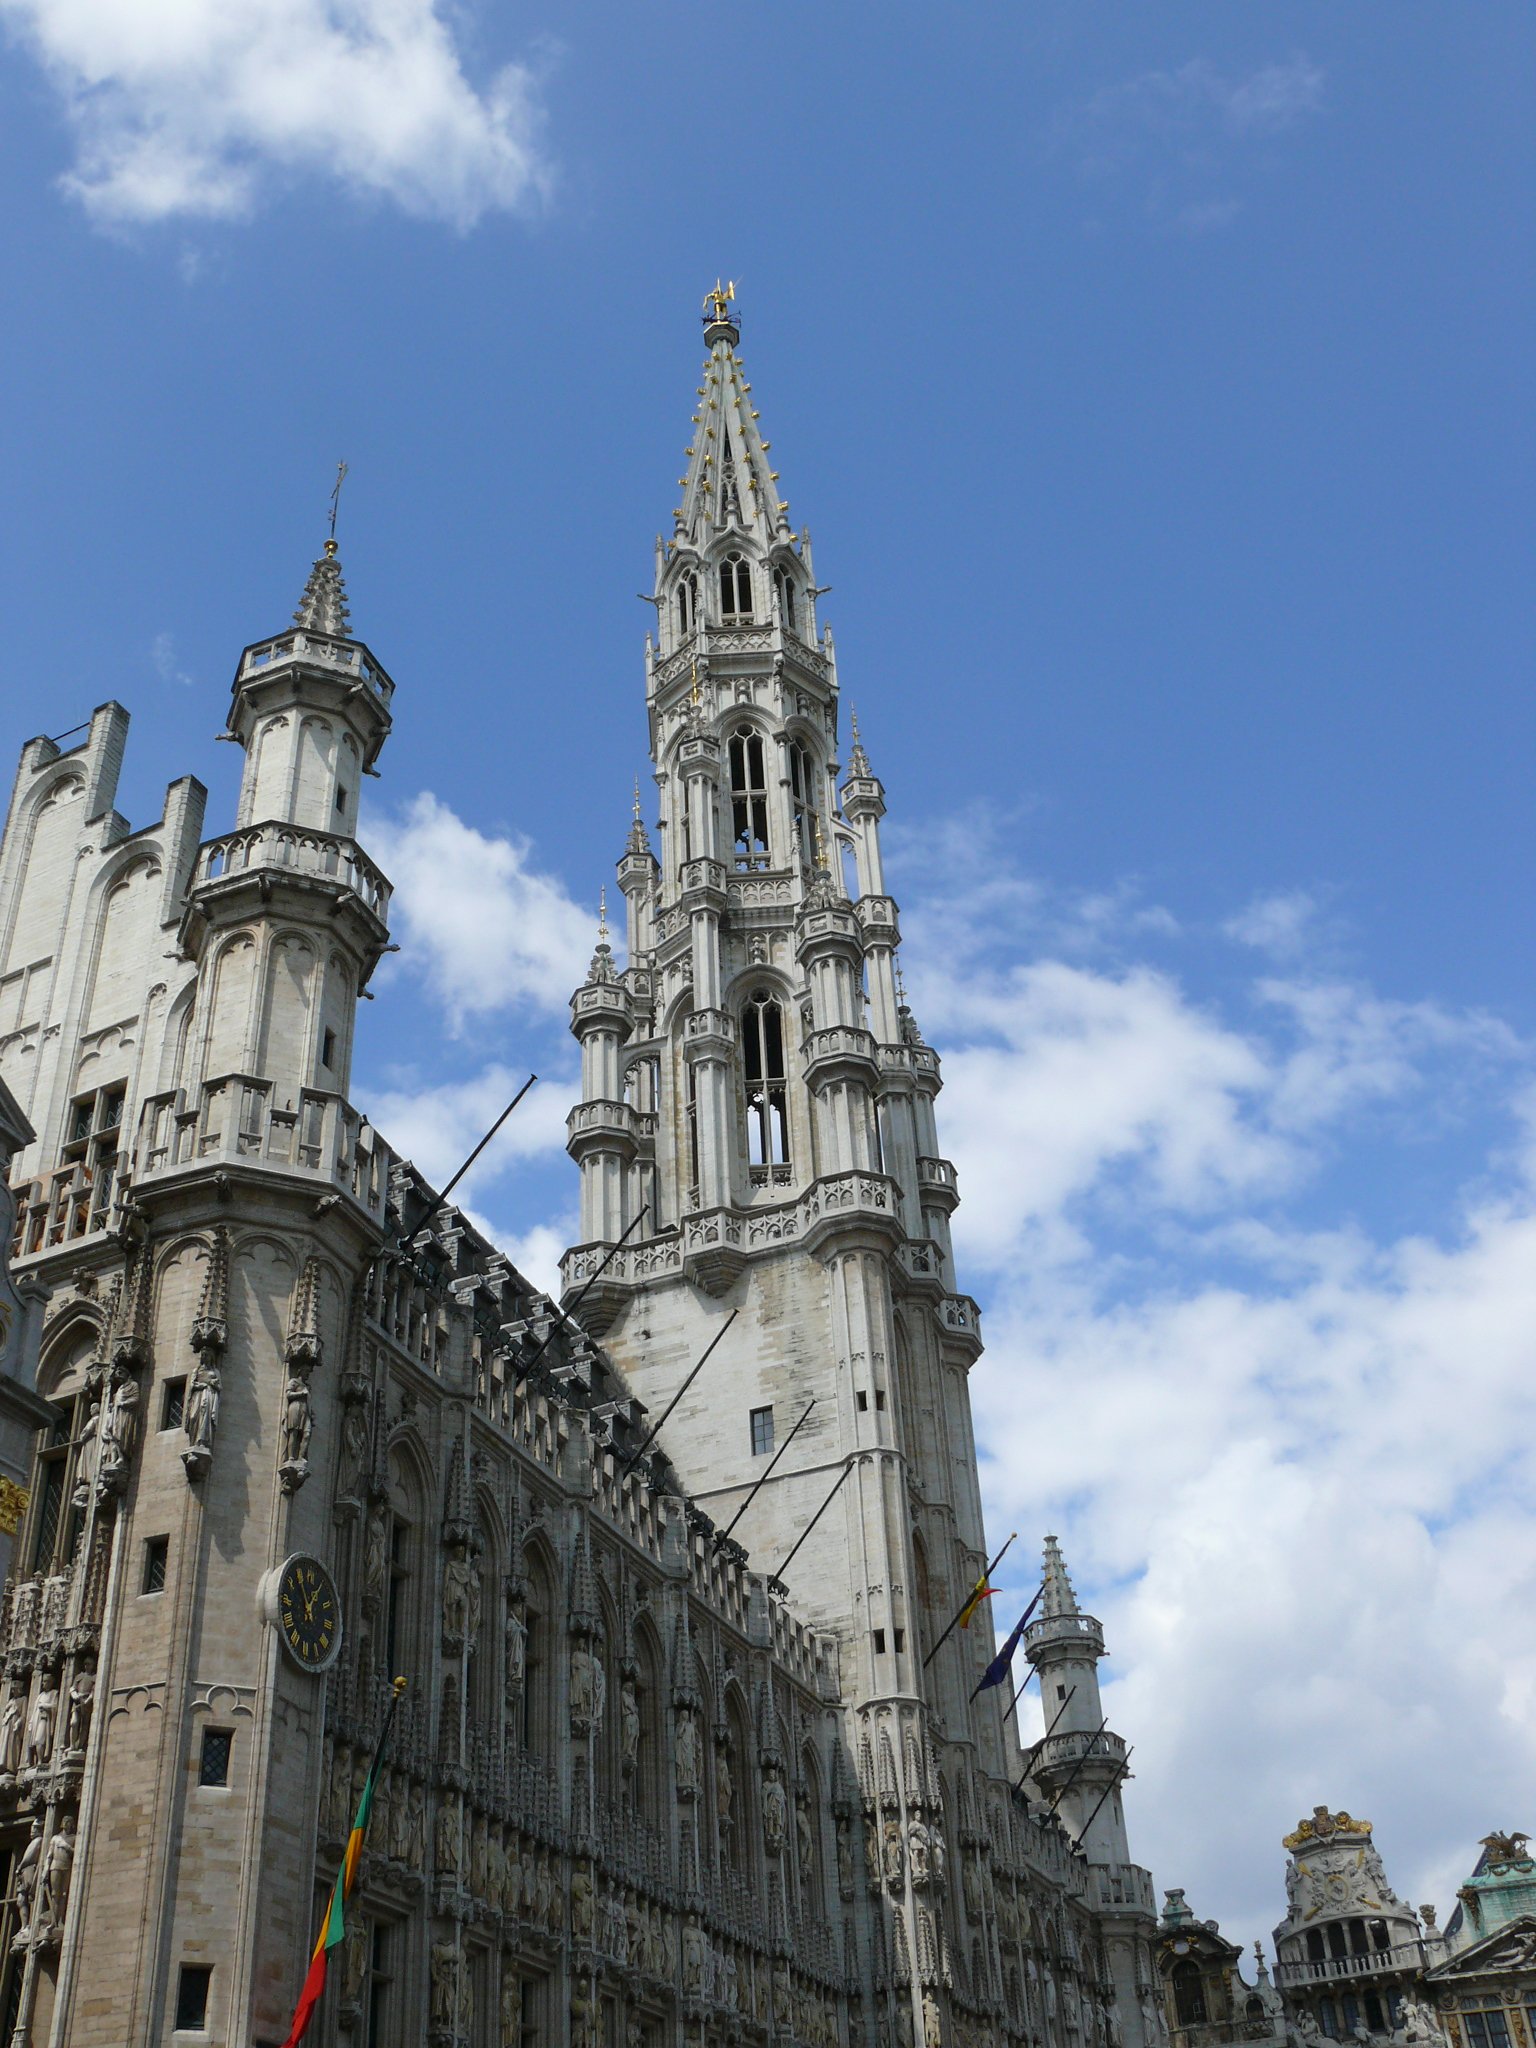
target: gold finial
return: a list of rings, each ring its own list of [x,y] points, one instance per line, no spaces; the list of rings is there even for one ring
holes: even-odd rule
[[[704,296],[703,307],[706,312],[712,311],[714,320],[722,323],[728,320],[727,306],[736,298],[735,280],[729,280],[722,286],[718,276],[715,286]]]
[[[691,657],[691,681],[690,702],[693,709],[698,710],[701,704],[701,696],[696,657]]]
[[[402,1696],[407,1689],[407,1679],[403,1676],[397,1676],[393,1682],[393,1689],[397,1697]]]
[[[829,873],[825,844],[820,817],[818,813],[813,819],[813,826],[816,869],[822,873]]]

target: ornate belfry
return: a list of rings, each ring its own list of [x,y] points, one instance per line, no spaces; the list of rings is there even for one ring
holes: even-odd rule
[[[856,1761],[873,1914],[847,1942],[864,1950],[877,1986],[875,2024],[942,2037],[954,1997],[968,2013],[1005,2009],[999,1913],[1018,1921],[991,1869],[1005,1782],[1020,1773],[1007,1688],[975,1692],[993,1649],[990,1629],[945,1630],[986,1561],[967,1376],[981,1350],[976,1304],[956,1289],[949,1220],[958,1200],[954,1167],[940,1153],[934,1112],[941,1071],[900,993],[898,906],[885,890],[879,833],[886,800],[855,726],[846,775],[839,757],[839,686],[830,628],[819,626],[810,533],[793,529],[741,357],[731,293],[705,299],[703,364],[670,539],[656,541],[656,631],[645,646],[649,741],[661,819],[653,846],[638,804],[617,872],[626,907],[627,966],[617,968],[605,928],[571,1011],[584,1081],[567,1140],[581,1171],[581,1243],[565,1260],[567,1294],[665,1430],[666,1452],[719,1546],[770,1572],[794,1549],[795,1604],[839,1645],[848,1752]],[[1122,1828],[1099,1829],[1123,1871],[1123,1923],[1106,1947],[1119,2015],[1140,2027],[1149,1895],[1129,1874]],[[1093,1742],[1080,1716],[1052,1748],[1053,1765]],[[1105,1757],[1088,1763],[1083,1789],[1105,1786]]]

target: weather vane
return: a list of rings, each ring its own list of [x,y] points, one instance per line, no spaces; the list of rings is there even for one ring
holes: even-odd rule
[[[716,285],[704,296],[703,305],[706,312],[712,311],[714,320],[722,322],[728,319],[727,306],[736,299],[736,280],[729,280],[723,286],[717,276]]]
[[[344,461],[339,461],[337,467],[337,476],[330,498],[329,537],[333,543],[335,538],[340,496],[343,483],[348,473],[348,464]]]

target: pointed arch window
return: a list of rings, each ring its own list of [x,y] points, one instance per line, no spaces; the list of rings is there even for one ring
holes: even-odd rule
[[[774,585],[781,623],[784,629],[791,632],[796,631],[796,594],[794,580],[785,566],[781,563],[774,565],[773,575]]]
[[[808,874],[815,866],[815,824],[816,814],[815,791],[815,772],[809,751],[801,742],[795,741],[789,745],[789,773],[796,849],[803,868]]]
[[[753,610],[750,566],[741,554],[734,551],[721,560],[719,567],[720,598],[722,619],[732,621],[751,618]]]
[[[698,617],[698,586],[696,577],[690,570],[680,577],[676,592],[676,612],[679,638],[687,638],[693,631]]]
[[[780,1005],[767,989],[758,989],[746,1000],[742,1015],[743,1070],[749,1163],[754,1180],[767,1179],[773,1168],[790,1165],[783,1013]]]
[[[748,726],[733,732],[729,745],[729,761],[733,807],[733,835],[735,864],[738,869],[762,868],[768,866],[768,798],[763,737]]]

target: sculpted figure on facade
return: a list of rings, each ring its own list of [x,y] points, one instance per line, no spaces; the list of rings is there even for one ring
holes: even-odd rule
[[[13,1882],[13,1895],[17,1916],[19,1937],[29,1937],[33,1934],[37,1891],[43,1852],[42,1830],[43,1823],[40,1817],[33,1821],[30,1836],[18,1859]]]
[[[599,1665],[586,1641],[578,1639],[570,1652],[569,1708],[573,1732],[584,1733],[596,1726],[598,1713],[597,1694]]]
[[[458,2003],[457,1983],[458,1969],[458,1950],[452,1942],[433,1942],[430,1959],[430,2012],[432,2027],[451,2033],[456,2023]]]
[[[505,1687],[509,1710],[520,1697],[525,1679],[528,1630],[516,1597],[509,1597],[506,1608],[504,1635]]]
[[[588,1942],[592,1939],[594,1921],[594,1894],[591,1876],[584,1867],[577,1867],[571,1875],[569,1891],[572,1935],[577,1941]]]
[[[764,1837],[769,1851],[775,1852],[782,1848],[787,1833],[788,1821],[788,1803],[786,1789],[776,1771],[771,1769],[763,1788],[762,1802]]]
[[[379,1498],[370,1505],[365,1533],[362,1602],[365,1612],[378,1613],[382,1608],[388,1581],[390,1516],[386,1502]]]
[[[479,1575],[470,1557],[467,1543],[459,1541],[451,1548],[444,1571],[443,1598],[443,1640],[445,1649],[456,1651],[474,1640],[479,1600]]]
[[[943,2031],[938,2001],[932,1988],[924,1990],[923,1996],[924,2040],[925,2048],[943,2048]]]
[[[211,1460],[216,1435],[221,1393],[221,1373],[214,1353],[205,1350],[188,1385],[184,1409],[183,1423],[188,1443],[181,1456],[190,1476],[195,1476],[206,1469]]]
[[[678,1714],[675,1739],[676,1786],[680,1797],[694,1798],[699,1790],[699,1739],[694,1717],[691,1709],[683,1708]]]
[[[343,1409],[337,1487],[338,1499],[359,1501],[365,1492],[370,1458],[370,1433],[365,1401],[355,1398],[346,1398]]]
[[[839,1815],[836,1822],[836,1851],[839,1893],[844,1900],[851,1899],[854,1888],[853,1860],[851,1838],[851,1823],[846,1815]]]
[[[28,1724],[26,1743],[26,1764],[33,1768],[45,1767],[51,1755],[59,1701],[57,1680],[46,1672],[42,1677],[33,1704]]]
[[[126,1485],[128,1469],[136,1442],[140,1396],[139,1384],[131,1372],[123,1371],[117,1375],[108,1401],[104,1406],[99,1444],[97,1494],[116,1493]]]
[[[797,1798],[795,1819],[798,1861],[803,1892],[808,1896],[813,1883],[814,1867],[814,1837],[807,1796],[802,1792]]]
[[[728,1830],[731,1820],[734,1786],[731,1770],[728,1750],[723,1742],[716,1746],[714,1773],[717,1817],[722,1831]]]
[[[620,1737],[622,1766],[626,1773],[633,1772],[637,1765],[641,1735],[641,1718],[638,1692],[635,1679],[627,1673],[622,1681],[620,1695]]]
[[[930,1836],[928,1828],[920,1816],[914,1816],[908,1826],[907,1845],[908,1860],[913,1888],[922,1888],[928,1884],[930,1872]]]
[[[682,1939],[683,1987],[685,1994],[697,1998],[704,1995],[707,1948],[706,1938],[695,1915],[690,1914],[685,1922]]]
[[[884,1825],[882,1862],[885,1883],[893,1891],[900,1889],[903,1882],[905,1861],[899,1821],[890,1818]]]
[[[308,1451],[313,1429],[313,1415],[310,1391],[306,1379],[299,1371],[290,1372],[285,1386],[281,1432],[280,1472],[286,1491],[294,1491],[308,1474]]]
[[[21,1766],[26,1715],[26,1695],[13,1680],[0,1713],[0,1774],[14,1779]]]
[[[84,1753],[89,1737],[97,1680],[94,1664],[86,1660],[78,1669],[70,1686],[65,1738],[66,1751],[77,1756]]]
[[[458,1879],[462,1870],[462,1851],[460,1817],[456,1800],[444,1800],[437,1814],[435,1829],[435,1865],[438,1873]]]

